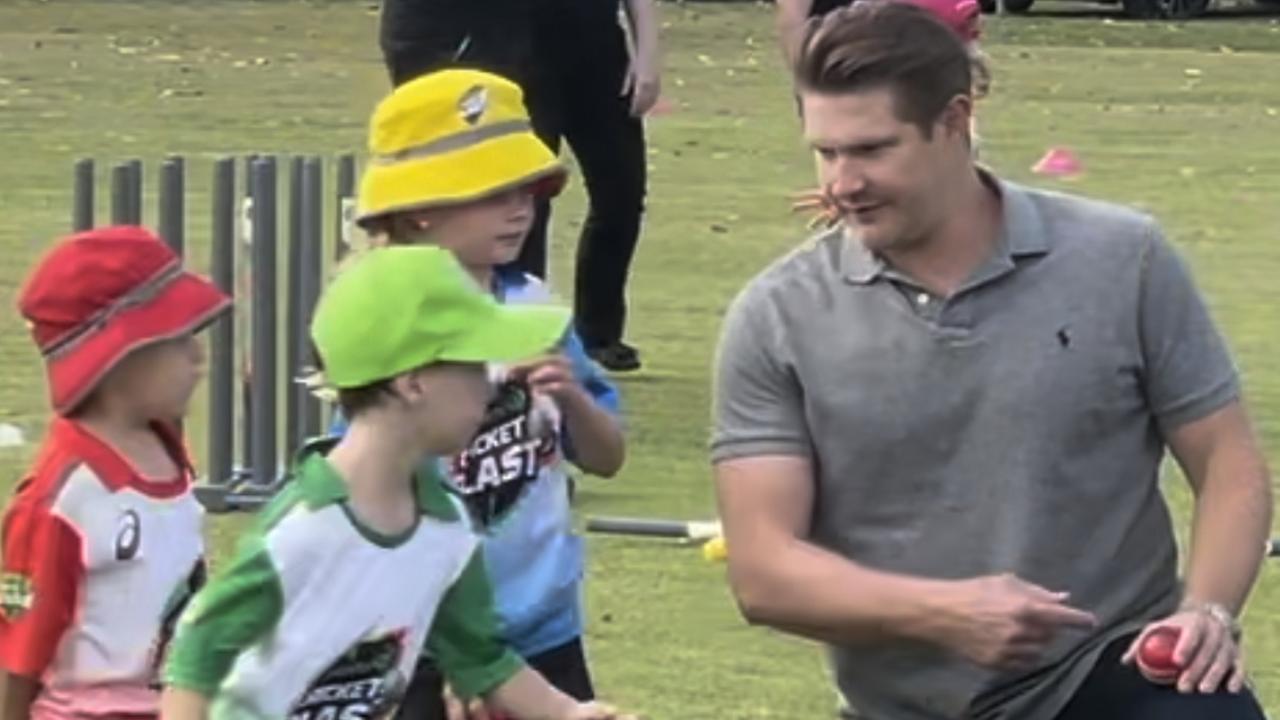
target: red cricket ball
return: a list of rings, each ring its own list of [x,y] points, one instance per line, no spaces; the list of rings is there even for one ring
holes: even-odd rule
[[[1140,671],[1149,681],[1164,684],[1174,682],[1180,673],[1181,667],[1174,659],[1174,651],[1180,636],[1180,629],[1172,627],[1159,627],[1149,632],[1141,642],[1137,655],[1137,664]]]

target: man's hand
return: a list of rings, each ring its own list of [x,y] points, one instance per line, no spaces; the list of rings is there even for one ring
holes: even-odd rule
[[[941,645],[982,666],[1004,670],[1024,670],[1034,666],[1060,631],[1073,628],[1086,629],[1096,626],[1096,619],[1092,614],[1066,605],[1067,593],[1051,591],[1007,574],[956,582],[954,597],[947,603],[949,615],[939,636]]]
[[[636,55],[629,63],[620,94],[624,97],[631,95],[631,113],[633,117],[642,117],[650,111],[658,100],[661,90],[660,73],[656,57],[645,55]]]
[[[1242,650],[1234,635],[1232,623],[1203,605],[1184,609],[1169,617],[1149,625],[1140,633],[1122,658],[1124,664],[1134,664],[1139,649],[1149,633],[1160,627],[1171,627],[1181,632],[1174,652],[1174,663],[1182,669],[1177,680],[1177,689],[1183,693],[1198,692],[1208,694],[1217,692],[1225,679],[1229,692],[1236,693],[1242,691],[1246,683],[1245,663]]]

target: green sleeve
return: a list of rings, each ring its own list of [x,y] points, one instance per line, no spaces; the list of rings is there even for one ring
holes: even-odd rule
[[[427,648],[457,695],[468,698],[487,694],[508,680],[523,667],[524,662],[500,640],[492,590],[481,552],[477,549],[463,572],[443,597],[427,640]]]
[[[254,533],[243,542],[236,558],[226,571],[215,578],[196,595],[179,623],[165,669],[165,681],[168,685],[198,692],[210,698],[214,697],[242,651],[270,631],[278,622],[283,610],[283,589],[262,535]]]

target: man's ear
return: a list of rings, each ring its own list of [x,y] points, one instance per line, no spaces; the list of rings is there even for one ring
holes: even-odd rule
[[[971,97],[965,94],[959,94],[952,98],[943,111],[938,122],[944,132],[949,136],[968,137],[971,133],[971,126],[973,110],[973,102]]]

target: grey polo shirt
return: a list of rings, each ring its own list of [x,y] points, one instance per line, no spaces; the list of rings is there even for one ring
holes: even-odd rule
[[[1100,630],[1063,632],[1036,671],[1018,676],[989,672],[933,646],[906,642],[830,649],[837,683],[853,717],[893,720],[949,718],[1053,718],[1077,688],[1106,643],[1174,609],[1180,598],[1174,533],[1157,481],[1168,432],[1225,406],[1238,396],[1237,376],[1227,350],[1184,266],[1149,217],[1112,205],[988,180],[1003,196],[1003,232],[995,252],[964,286],[949,299],[931,296],[836,228],[773,264],[749,284],[729,309],[718,351],[712,461],[776,454],[806,456],[814,461],[816,489],[811,541],[866,566],[920,577],[958,579],[1008,572],[1052,589],[1070,591],[1073,603],[1097,614]]]

